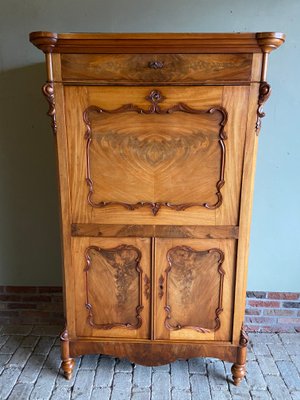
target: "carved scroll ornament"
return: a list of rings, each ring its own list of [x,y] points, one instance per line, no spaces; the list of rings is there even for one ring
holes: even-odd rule
[[[49,107],[47,114],[51,119],[52,120],[51,127],[52,125],[53,134],[56,135],[57,131],[56,117],[55,112],[56,114],[55,107],[54,88],[52,81],[47,83],[42,86],[42,91],[48,101]]]
[[[261,82],[259,89],[258,106],[257,113],[256,130],[256,134],[258,135],[260,131],[261,125],[261,118],[265,117],[265,113],[263,110],[264,103],[268,100],[271,94],[271,87],[268,83],[264,81],[265,82]]]
[[[88,187],[88,194],[87,199],[89,204],[95,208],[101,208],[110,205],[120,205],[130,210],[134,210],[146,206],[150,208],[154,217],[163,206],[177,211],[182,211],[190,207],[197,206],[201,206],[210,209],[217,209],[222,203],[222,198],[221,189],[224,184],[226,153],[225,141],[227,138],[224,128],[228,118],[226,110],[221,107],[213,107],[205,111],[191,108],[184,103],[179,103],[167,109],[162,109],[159,105],[165,98],[159,90],[152,90],[146,98],[151,104],[148,109],[143,109],[133,104],[126,104],[114,110],[105,110],[96,106],[91,106],[86,109],[83,114],[83,118],[86,125],[86,131],[85,135],[86,143],[86,180]],[[89,116],[92,112],[100,114],[102,113],[115,114],[130,112],[134,112],[145,115],[154,114],[170,114],[176,112],[180,112],[194,114],[213,114],[218,113],[222,116],[219,125],[219,135],[218,140],[221,152],[221,162],[219,179],[216,184],[216,202],[212,204],[207,202],[201,203],[192,203],[176,204],[169,202],[158,202],[142,201],[133,204],[124,202],[112,201],[105,201],[95,202],[93,199],[94,190],[90,167],[90,147],[93,139],[92,134],[91,122]],[[147,154],[147,144],[145,144],[146,148],[145,154]],[[114,140],[113,136],[111,134],[111,140]],[[151,161],[155,164],[156,160]]]
[[[140,267],[141,254],[140,250],[133,246],[129,245],[121,245],[117,247],[109,249],[104,249],[99,247],[93,246],[88,247],[85,252],[86,265],[85,269],[86,277],[86,302],[85,306],[88,311],[88,324],[94,328],[108,330],[117,327],[121,327],[129,329],[137,329],[141,327],[142,323],[141,313],[143,309],[142,290],[142,276],[143,272],[141,266]],[[96,251],[110,264],[115,272],[114,275],[116,282],[116,295],[119,306],[121,306],[126,300],[127,291],[132,279],[132,273],[135,271],[138,275],[138,283],[139,303],[135,309],[135,315],[136,323],[134,324],[127,322],[112,322],[104,324],[99,324],[95,322],[93,312],[93,306],[89,299],[89,282],[88,275],[89,271],[92,267],[91,251]]]
[[[169,250],[167,254],[168,267],[165,271],[166,282],[165,285],[165,306],[164,308],[166,313],[165,326],[168,330],[173,331],[184,329],[191,329],[203,333],[207,333],[216,331],[220,328],[221,324],[219,316],[223,310],[222,306],[223,290],[223,285],[225,272],[222,267],[224,260],[224,254],[220,249],[214,248],[204,251],[198,251],[186,246],[178,246]],[[217,307],[215,310],[215,317],[214,322],[215,324],[213,328],[208,328],[197,325],[183,325],[178,322],[172,321],[172,308],[169,303],[168,284],[168,279],[173,267],[176,265],[181,271],[182,275],[185,275],[184,280],[185,282],[181,292],[181,303],[183,307],[189,294],[189,290],[192,282],[192,274],[190,268],[191,268],[190,264],[194,265],[195,260],[192,258],[213,253],[216,253],[218,257],[217,264],[217,271],[220,277],[219,286],[218,302]],[[203,310],[204,314],[207,310]]]
[[[249,339],[244,327],[244,324],[242,324],[240,335],[239,345],[242,347],[247,347],[248,341]]]

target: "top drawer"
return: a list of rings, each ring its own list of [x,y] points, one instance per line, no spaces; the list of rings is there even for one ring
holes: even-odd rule
[[[116,55],[108,54],[61,54],[62,75],[62,79],[67,82],[90,81],[96,81],[103,84],[152,84],[156,83],[165,84],[189,84],[239,82],[250,82],[251,78],[252,54],[120,54]]]

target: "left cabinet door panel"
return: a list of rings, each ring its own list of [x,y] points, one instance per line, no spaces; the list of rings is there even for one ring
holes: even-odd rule
[[[150,328],[150,239],[128,238],[105,238],[101,239],[95,238],[72,238],[73,271],[75,278],[74,297],[75,304],[76,336],[95,337],[149,338]]]

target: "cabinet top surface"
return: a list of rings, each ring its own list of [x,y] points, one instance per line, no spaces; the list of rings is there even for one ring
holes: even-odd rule
[[[63,33],[59,34],[51,32],[39,31],[30,33],[30,41],[37,47],[46,53],[88,53],[97,52],[102,53],[119,52],[123,53],[144,52],[154,52],[158,51],[162,52],[205,53],[252,53],[269,52],[275,49],[285,42],[285,37],[284,33],[274,32],[246,33]]]

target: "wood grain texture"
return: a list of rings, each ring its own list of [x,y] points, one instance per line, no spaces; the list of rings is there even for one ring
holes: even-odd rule
[[[72,236],[107,237],[147,237],[196,238],[203,238],[210,239],[215,238],[232,239],[238,239],[238,234],[239,230],[237,226],[210,226],[192,225],[188,226],[176,225],[129,225],[107,224],[90,224],[72,223],[71,230]]]
[[[166,257],[169,266],[165,269],[165,288],[166,292],[165,299],[165,306],[166,316],[164,324],[167,329],[171,331],[175,331],[183,329],[191,329],[198,332],[207,333],[219,330],[221,325],[219,316],[222,311],[223,291],[223,287],[225,271],[221,268],[224,260],[224,254],[220,249],[214,248],[204,251],[197,251],[190,247],[186,246],[177,246],[168,250]],[[204,292],[207,287],[210,287],[209,294],[204,301],[200,294]],[[206,310],[205,314],[199,313],[199,309]]]
[[[91,217],[94,222],[121,224],[133,223],[138,225],[142,223],[169,224],[181,224],[194,225],[195,217],[199,224],[212,225],[220,225],[213,210],[201,210],[202,207],[193,207],[182,212],[177,213],[166,208],[159,211],[159,219],[152,216],[146,208],[137,209],[128,216],[128,211],[124,211],[117,205],[91,210],[87,205],[86,199],[87,193],[82,183],[85,178],[85,170],[86,164],[84,135],[86,128],[80,116],[89,104],[96,104],[103,109],[113,110],[124,105],[124,98],[129,104],[133,104],[146,110],[149,106],[146,99],[150,89],[142,88],[136,88],[130,92],[121,87],[107,88],[87,87],[89,88],[67,87],[65,91],[69,105],[73,104],[71,108],[67,107],[67,124],[71,132],[77,133],[70,135],[70,164],[72,164],[72,180],[73,218],[81,222],[91,222]],[[134,158],[132,151],[126,145],[126,162],[122,158],[122,154],[118,153],[113,149],[113,154],[103,154],[98,144],[95,148],[94,159],[98,161],[90,168],[96,168],[93,176],[103,176],[103,181],[97,179],[99,187],[97,193],[99,201],[123,200],[127,205],[130,198],[124,195],[124,190],[130,193],[132,204],[136,201],[143,202],[149,201],[155,205],[158,199],[153,197],[153,174],[157,168],[163,169],[168,160],[160,159],[159,152],[151,152],[153,148],[148,146],[153,166],[147,169],[145,158],[139,161]],[[209,190],[211,201],[215,201],[216,195],[209,177],[213,173],[215,186],[220,172],[221,150],[217,137],[219,120],[212,122],[210,117],[211,124],[204,128],[204,138],[206,138],[205,129],[211,128],[215,138],[206,153],[209,160],[202,159],[204,148],[201,154],[201,159],[196,155],[187,159],[184,164],[177,164],[172,159],[172,171],[162,170],[161,177],[154,176],[156,181],[161,184],[155,186],[156,191],[161,197],[162,201],[171,202],[173,198],[175,204],[183,204],[196,201],[205,190]],[[213,105],[222,104],[222,87],[216,87],[209,89],[203,87],[195,88],[174,88],[160,90],[165,97],[163,109],[167,109],[189,98],[188,106],[194,109],[209,109]],[[230,182],[235,175],[225,167],[225,173],[229,188],[227,197],[223,199],[225,212],[229,207],[230,213],[226,221],[227,225],[235,225],[238,217],[238,182]],[[239,123],[231,132],[227,131],[226,151],[229,147],[230,156],[228,162],[234,167],[241,166],[243,135],[242,127]],[[170,126],[179,137],[186,136],[184,122],[188,124],[187,129],[197,129],[201,122],[193,119],[198,116],[178,112],[179,116],[175,116],[175,121],[181,121],[179,130],[175,131],[176,123]],[[239,103],[247,89],[237,89],[236,103],[233,99],[227,112],[233,126],[238,120],[234,113],[240,116],[242,109]],[[154,147],[160,145],[162,139],[156,133],[151,141],[144,139]],[[133,120],[138,119],[138,127],[142,124],[142,130],[148,116],[136,114]],[[154,114],[148,117],[158,117],[157,123],[162,124],[163,130],[168,128],[161,115]],[[113,198],[99,198],[104,188]],[[131,137],[133,141],[139,131],[136,127],[132,129]],[[139,192],[148,193],[148,198],[137,197]],[[126,170],[126,181],[129,187],[124,189],[124,170]],[[185,181],[189,182],[189,194],[185,190]],[[194,170],[194,174],[185,174],[184,165],[187,171]],[[188,121],[181,117],[186,115],[193,118]],[[202,196],[204,203],[208,200]],[[173,197],[166,197],[173,193]],[[219,118],[216,113],[214,118]],[[226,223],[221,219],[221,224]],[[167,142],[164,147],[169,146]],[[227,207],[228,202],[231,206]]]
[[[131,245],[121,245],[114,248],[105,248],[94,246],[89,246],[85,251],[86,265],[85,269],[86,275],[86,307],[88,311],[88,322],[93,328],[102,329],[112,329],[116,327],[120,327],[128,329],[139,329],[143,323],[141,313],[144,308],[142,290],[143,271],[140,265],[142,255],[139,249]],[[149,284],[147,279],[143,279],[146,287],[144,291],[147,293]],[[101,282],[101,286],[99,288],[99,282]]]
[[[156,312],[156,339],[165,339],[224,340],[230,340],[231,335],[230,316],[233,305],[233,294],[232,287],[234,276],[235,240],[207,240],[185,239],[156,239],[155,273],[154,304]],[[205,313],[198,312],[205,309]]]
[[[252,55],[250,54],[175,54],[136,54],[132,55],[124,54],[111,55],[105,54],[87,54],[89,55],[62,54],[62,79],[67,82],[85,82],[94,81],[98,83],[111,85],[128,83],[149,84],[194,84],[216,82],[250,82],[252,61]],[[151,65],[160,65],[160,68],[151,68]]]
[[[225,342],[210,343],[188,342],[183,343],[156,341],[124,341],[120,340],[116,341],[84,339],[86,340],[77,339],[79,340],[70,342],[70,354],[74,357],[84,354],[107,354],[114,357],[125,358],[137,364],[148,366],[155,366],[167,364],[178,359],[186,359],[196,357],[216,357],[229,362],[234,362],[237,357],[237,347]]]
[[[225,141],[227,137],[224,129],[228,118],[226,110],[220,106],[215,106],[205,110],[198,110],[181,102],[168,108],[163,108],[164,95],[158,90],[151,90],[145,99],[151,103],[146,110],[130,103],[113,110],[108,110],[92,105],[84,111],[83,116],[86,126],[86,180],[89,190],[87,201],[93,207],[100,208],[112,205],[120,205],[129,210],[135,210],[142,207],[150,207],[153,215],[157,215],[162,206],[178,211],[197,206],[213,209],[220,207],[223,200],[221,190],[225,183],[224,178],[226,154]],[[193,170],[194,174],[187,174],[188,169]]]
[[[150,239],[128,238],[124,239],[112,238],[73,238],[72,243],[73,265],[75,277],[76,297],[76,312],[73,317],[76,321],[76,331],[79,336],[149,338],[150,314],[150,300],[148,294],[148,282],[144,280],[145,276],[150,276]]]
[[[239,224],[239,239],[237,253],[236,282],[235,283],[235,299],[234,316],[233,337],[234,343],[239,343],[240,337],[240,330],[243,322],[246,298],[247,275],[251,219],[255,172],[258,138],[255,131],[257,103],[259,88],[259,84],[252,84],[249,96],[249,110],[248,114],[245,147],[245,153],[243,169],[243,173],[241,187],[241,200]]]

